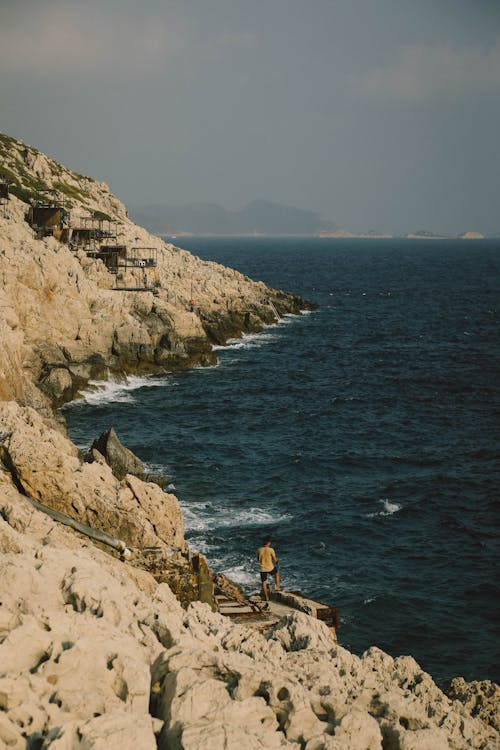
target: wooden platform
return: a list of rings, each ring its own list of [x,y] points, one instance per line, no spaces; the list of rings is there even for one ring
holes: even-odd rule
[[[224,594],[216,595],[216,602],[221,614],[230,618],[234,622],[262,630],[266,630],[285,616],[297,611],[301,611],[309,616],[322,620],[331,629],[333,638],[336,642],[336,631],[338,627],[338,609],[315,601],[303,596],[297,592],[272,591],[270,595],[269,610],[264,609],[264,602],[259,594],[254,594],[247,598],[239,601]]]

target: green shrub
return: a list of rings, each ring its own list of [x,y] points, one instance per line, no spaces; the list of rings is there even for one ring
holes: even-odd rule
[[[108,214],[99,210],[93,210],[92,213],[93,217],[97,219],[108,220],[112,220],[112,216],[111,218]]]

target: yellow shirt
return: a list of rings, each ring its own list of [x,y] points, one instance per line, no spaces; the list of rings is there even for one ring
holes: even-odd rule
[[[277,561],[277,557],[274,549],[269,546],[263,546],[258,549],[257,554],[257,558],[260,564],[260,572],[269,572],[273,570]]]

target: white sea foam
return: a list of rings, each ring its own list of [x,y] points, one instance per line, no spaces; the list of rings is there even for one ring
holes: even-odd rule
[[[213,531],[218,529],[242,526],[246,527],[272,525],[285,522],[293,517],[289,514],[274,514],[255,507],[238,510],[231,508],[213,508],[211,504],[203,502],[187,503],[181,503],[186,531]]]
[[[185,531],[206,531],[209,527],[208,523],[209,517],[206,512],[210,510],[210,504],[205,502],[193,502],[187,503],[180,501],[184,523]]]
[[[191,548],[207,556],[211,555],[211,553],[217,550],[217,545],[213,543],[206,538],[197,536],[196,538],[189,541],[189,544]],[[210,557],[211,564],[213,565],[215,558]],[[220,560],[216,562],[220,564]]]
[[[220,367],[220,362],[218,362],[212,365],[196,365],[191,369],[199,372],[208,372],[212,370],[216,369]],[[213,349],[217,348],[214,345]]]
[[[72,405],[77,405],[81,403],[96,405],[100,403],[132,403],[134,400],[133,391],[143,388],[158,387],[175,384],[170,377],[166,376],[162,377],[143,377],[131,375],[120,381],[112,379],[104,381],[90,380],[86,389],[80,392],[80,398],[72,403]]]
[[[278,320],[280,321],[277,321],[278,325],[284,325],[292,323],[297,319],[299,319],[303,316],[296,314],[291,313],[287,313]]]
[[[145,461],[144,465],[146,473],[155,474],[160,474],[164,476],[168,476],[170,474],[170,470],[163,464],[149,462]]]
[[[367,514],[367,518],[376,517],[381,517],[393,515],[393,514],[398,512],[402,507],[400,504],[390,501],[386,498],[377,502],[383,506],[382,509],[377,512]]]
[[[215,345],[211,348],[214,350],[223,350],[246,349],[256,348],[262,344],[268,343],[276,339],[278,335],[274,335],[266,330],[260,332],[248,334],[244,333],[241,338],[233,338],[228,340],[225,345]],[[269,327],[274,329],[274,326]]]
[[[236,512],[232,509],[228,509],[224,512],[218,514],[210,520],[211,528],[223,528],[241,526],[256,526],[276,524],[289,520],[292,516],[289,514],[274,514],[265,511],[259,508],[252,507],[245,510],[237,511]]]
[[[236,583],[244,587],[255,587],[259,585],[257,565],[252,571],[248,565],[244,563],[239,565],[223,568],[221,572]]]

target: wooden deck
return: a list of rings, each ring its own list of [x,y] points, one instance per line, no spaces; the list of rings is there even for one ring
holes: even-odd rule
[[[336,634],[339,624],[338,609],[310,599],[297,592],[272,591],[270,595],[269,611],[264,609],[264,602],[259,594],[254,594],[246,599],[240,601],[231,598],[225,594],[216,594],[216,601],[221,614],[230,618],[236,623],[241,624],[261,630],[266,630],[276,623],[283,617],[297,611],[301,611],[309,616],[322,620],[330,628],[333,638],[337,640]]]

